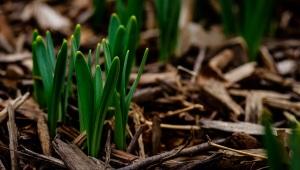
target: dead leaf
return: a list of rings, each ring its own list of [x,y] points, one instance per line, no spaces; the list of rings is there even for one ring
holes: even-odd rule
[[[33,11],[33,16],[36,20],[41,28],[45,30],[49,29],[52,30],[59,31],[66,34],[70,32],[71,22],[68,18],[62,15],[55,10],[53,8],[46,4],[38,1],[34,1],[33,4],[28,4],[31,5],[32,5]]]

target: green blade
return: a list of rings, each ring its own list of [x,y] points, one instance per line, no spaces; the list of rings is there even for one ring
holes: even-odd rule
[[[290,148],[292,152],[290,153],[292,153],[291,158],[291,162],[290,169],[293,170],[299,170],[300,168],[300,161],[299,163],[300,157],[300,150],[299,146],[300,136],[300,128],[299,124],[297,124],[295,129],[292,130],[292,133],[290,137]]]
[[[148,48],[146,48],[141,62],[138,72],[137,77],[132,85],[128,94],[127,95],[126,100],[126,104],[128,108],[127,109],[128,111],[130,104],[131,100],[133,96],[134,92],[136,89],[142,73],[144,69],[144,65],[145,66],[148,55],[148,50],[149,52]]]
[[[113,37],[113,42],[108,41],[110,42],[109,43],[111,47],[112,57],[119,56],[120,58],[120,62],[122,67],[122,63],[124,63],[124,58],[123,60],[121,56],[125,56],[123,55],[124,51],[124,40],[126,32],[125,26],[121,25],[117,28],[115,35],[114,39]]]
[[[37,78],[41,78],[41,76],[38,67],[37,61],[37,57],[35,53],[34,44],[36,44],[36,38],[37,38],[39,34],[38,34],[37,30],[34,30],[32,37],[33,41],[32,42],[32,54],[33,68],[32,72],[34,79],[33,90],[34,88],[34,96],[37,101],[39,104],[41,108],[43,108],[47,107],[47,102],[45,89],[44,89],[42,80]]]
[[[47,52],[50,65],[50,67],[52,70],[52,72],[54,72],[55,64],[55,58],[54,47],[52,37],[50,32],[48,30],[46,33],[46,48]]]
[[[137,21],[135,16],[131,16],[126,28],[127,28],[127,34],[126,32],[125,42],[126,46],[125,49],[130,51],[129,52],[128,60],[127,64],[124,64],[124,65],[126,68],[126,75],[125,84],[128,85],[129,78],[131,71],[131,69],[133,65],[135,58],[137,42],[138,42],[137,37],[138,39],[138,34]]]
[[[74,49],[78,50],[80,46],[81,31],[81,27],[80,24],[77,24],[74,31],[73,36],[74,36],[74,40],[72,41],[74,41],[72,45],[74,46]]]
[[[100,57],[101,45],[102,44],[98,43],[97,44],[96,50],[94,56],[95,54],[95,65],[101,64],[99,62]]]
[[[62,44],[61,48],[58,53],[57,62],[55,68],[55,72],[53,80],[53,86],[51,92],[51,93],[48,104],[48,121],[50,133],[53,138],[55,135],[55,131],[57,123],[57,122],[60,118],[59,112],[60,112],[59,106],[61,101],[61,97],[60,96],[63,90],[64,84],[65,75],[67,58],[67,42],[65,39]]]
[[[91,74],[87,64],[82,53],[78,51],[76,54],[75,70],[76,74],[77,83],[78,103],[80,116],[80,129],[82,133],[85,130],[87,130],[87,134],[89,134],[89,128],[88,130],[89,123],[89,119],[93,110],[93,84]]]
[[[126,145],[126,128],[124,129],[125,126],[126,126],[126,122],[123,121],[123,112],[120,106],[121,106],[121,102],[122,100],[120,94],[115,90],[113,101],[112,101],[115,108],[115,123],[114,140],[116,145],[118,149],[124,150]],[[125,123],[125,125],[123,124]]]
[[[102,77],[102,73],[100,65],[97,65],[95,70],[94,81],[94,109],[95,107],[94,112],[92,117],[96,117],[95,113],[99,113],[100,109],[99,111],[101,104],[101,99],[103,91],[103,84]],[[92,124],[94,124],[93,122]]]
[[[36,56],[36,59],[39,72],[40,73],[43,84],[43,86],[45,89],[46,98],[48,99],[50,95],[52,86],[53,76],[53,72],[50,70],[45,69],[50,67],[49,66],[50,64],[48,58],[47,60],[48,55],[47,54],[45,45],[43,40],[41,36],[38,36],[33,44],[33,49]]]
[[[111,15],[109,26],[108,31],[108,40],[110,44],[114,44],[116,42],[114,42],[116,34],[117,29],[118,29],[121,24],[120,20],[117,14],[116,15],[115,13]]]
[[[88,63],[90,71],[92,72],[92,50],[90,49],[88,53]]]
[[[110,47],[107,40],[105,39],[102,40],[103,51],[104,49],[105,64],[106,72],[108,71],[111,65],[112,58],[111,53]]]
[[[287,169],[288,160],[287,159],[287,154],[281,143],[280,143],[276,137],[273,133],[270,122],[267,118],[263,117],[263,123],[265,127],[265,134],[263,137],[263,139],[264,145],[267,151],[268,161],[268,163],[270,167],[270,169],[274,170],[278,170]]]
[[[71,37],[71,56],[70,54],[68,65],[69,65],[68,70],[68,75],[67,84],[64,91],[64,104],[63,108],[64,107],[63,111],[65,112],[67,111],[68,101],[69,95],[72,94],[72,88],[71,90],[72,84],[72,79],[74,68],[75,63],[76,53],[79,48],[80,44],[80,34],[81,36],[80,26],[81,25],[77,24],[74,31],[73,35]]]
[[[107,111],[109,104],[110,106],[110,101],[114,93],[117,82],[120,66],[120,62],[118,58],[119,57],[115,57],[112,62],[111,66],[108,73],[106,82],[104,86],[103,92],[101,100],[102,101],[100,107],[99,111],[96,116],[95,121],[95,128],[93,128],[93,134],[92,139],[93,137],[92,145],[90,146],[94,147],[91,150],[90,154],[93,156],[97,156],[99,152],[100,148],[101,139],[103,126]]]

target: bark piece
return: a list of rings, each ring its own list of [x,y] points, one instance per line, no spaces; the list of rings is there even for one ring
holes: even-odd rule
[[[175,72],[164,72],[162,73],[144,73],[141,77],[139,83],[140,84],[142,85],[153,84],[157,83],[157,80],[162,80],[170,82],[176,82],[177,78],[177,73]],[[130,82],[132,82],[136,79],[137,75],[138,74],[134,73],[130,75]]]
[[[17,128],[15,122],[15,114],[13,106],[10,104],[9,104],[7,109],[8,111],[9,119],[7,123],[7,125],[9,133],[9,145],[11,161],[11,169],[13,170],[17,170],[18,168],[18,158],[17,151],[18,143]]]
[[[256,92],[251,92],[247,95],[246,99],[245,116],[245,121],[248,122],[257,123],[262,113],[263,108],[262,99],[263,98],[262,96],[255,93]]]
[[[264,133],[264,128],[262,125],[246,122],[230,122],[211,120],[207,120],[203,119],[199,121],[203,124],[202,127],[203,128],[214,129],[229,132],[243,132],[250,135],[263,135]]]
[[[244,113],[243,109],[230,97],[225,87],[224,83],[214,79],[210,79],[206,81],[203,86],[203,90],[214,98],[218,100],[227,107],[231,110],[232,110],[235,115],[238,116],[243,113]]]
[[[41,145],[42,150],[43,152],[46,156],[50,156],[51,155],[50,138],[48,127],[47,123],[46,122],[45,117],[42,115],[37,118],[37,129],[39,138]]]
[[[72,170],[80,170],[87,169],[85,170],[94,169],[103,169],[106,167],[101,167],[97,166],[97,164],[84,154],[76,145],[72,144],[68,144],[64,142],[59,139],[55,139],[53,142],[53,145],[55,150],[60,156],[67,167]]]
[[[132,100],[135,102],[140,103],[147,102],[155,99],[157,95],[161,94],[163,90],[162,87],[147,87],[149,88],[144,88],[139,90],[139,89],[135,92]]]
[[[152,130],[152,154],[154,155],[158,153],[160,148],[162,134],[161,125],[160,127],[161,121],[161,120],[158,115],[156,115],[153,117]]]

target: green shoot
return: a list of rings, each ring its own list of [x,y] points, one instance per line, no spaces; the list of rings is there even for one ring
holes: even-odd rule
[[[228,36],[235,34],[241,35],[245,40],[248,46],[248,55],[250,60],[256,60],[258,50],[263,36],[266,30],[270,24],[270,19],[272,10],[273,2],[272,0],[246,0],[241,2],[241,5],[236,4],[231,0],[220,0],[220,4],[222,9],[222,14],[221,12],[223,23],[224,33]],[[238,11],[235,10],[238,9]],[[259,25],[259,30],[258,28]]]
[[[143,0],[117,0],[116,3],[117,13],[120,17],[120,20],[123,25],[126,25],[129,21],[131,17],[131,16],[135,16],[137,20],[137,26],[138,36],[142,25],[142,18],[144,2]]]
[[[160,52],[159,57],[160,55],[160,60],[164,62],[167,61],[174,52],[177,44],[178,30],[179,15],[180,13],[181,0],[155,0],[155,4],[157,15],[158,16],[156,16],[160,32],[159,41]]]
[[[96,66],[95,73],[96,74],[92,75],[89,65],[85,60],[84,56],[81,52],[77,52],[76,55],[75,69],[77,82],[78,94],[78,101],[80,117],[80,125],[81,131],[87,131],[87,142],[88,150],[89,154],[93,156],[97,156],[99,152],[100,148],[102,132],[104,122],[109,104],[114,92],[117,81],[120,65],[119,59],[117,57],[112,60],[111,66],[106,77],[105,84],[102,78],[102,72],[99,65]]]
[[[63,113],[61,109],[62,103],[62,97],[61,95],[63,91],[65,74],[66,67],[67,51],[67,44],[66,40],[64,40],[60,49],[57,56],[57,61],[55,61],[55,57],[53,43],[50,32],[46,32],[46,46],[42,37],[38,35],[38,33],[34,31],[34,37],[32,45],[33,57],[33,76],[41,78],[39,79],[35,79],[34,88],[35,96],[37,100],[41,107],[48,107],[48,120],[49,128],[51,136],[54,136],[57,122],[63,119]]]
[[[72,78],[73,76],[76,52],[78,51],[80,44],[80,39],[81,35],[80,26],[81,25],[77,24],[74,31],[73,35],[71,37],[71,52],[68,63],[69,68],[68,71],[67,83],[65,87],[64,94],[63,108],[64,110],[62,111],[66,112],[67,110],[69,95],[72,94]]]
[[[126,29],[121,25],[118,17],[114,14],[111,19],[110,23],[109,32],[109,43],[106,39],[102,41],[105,57],[105,65],[108,70],[111,66],[111,61],[118,56],[120,56],[120,72],[118,80],[118,84],[116,88],[112,105],[115,107],[115,119],[116,123],[115,132],[115,142],[118,148],[125,149],[126,143],[126,126],[128,117],[128,113],[132,97],[144,68],[148,54],[148,49],[145,50],[139,70],[138,75],[131,88],[127,94],[127,89],[129,82],[129,78],[134,60],[134,55],[130,51],[130,49],[135,49],[135,41],[134,33],[136,29],[135,20],[136,19],[132,18],[127,25]],[[125,38],[125,44],[121,44]],[[126,53],[124,55],[124,48],[125,46]]]
[[[55,131],[56,127],[58,121],[63,121],[67,107],[71,84],[71,78],[73,74],[73,67],[75,60],[75,52],[79,49],[80,31],[80,27],[81,26],[77,25],[72,38],[72,46],[71,57],[69,61],[69,73],[68,78],[67,85],[65,85],[65,78],[67,63],[68,49],[66,40],[64,40],[58,53],[56,58],[55,53],[54,46],[51,34],[48,30],[46,33],[46,41],[39,35],[37,31],[34,31],[33,35],[32,50],[33,60],[33,64],[34,90],[34,96],[37,101],[41,107],[48,110],[48,121],[50,133],[52,137],[55,135]]]
[[[274,170],[289,169],[299,169],[300,165],[299,166],[300,151],[298,145],[300,138],[300,128],[299,123],[295,124],[290,137],[289,142],[290,140],[290,144],[289,146],[292,152],[291,158],[290,160],[287,151],[282,144],[273,133],[273,131],[271,127],[270,119],[265,115],[267,114],[263,114],[263,123],[265,127],[265,134],[263,138],[264,145],[266,149],[268,158],[268,163],[270,167],[270,169]]]

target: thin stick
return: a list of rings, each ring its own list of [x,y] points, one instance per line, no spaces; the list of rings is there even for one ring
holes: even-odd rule
[[[105,167],[106,169],[110,166],[109,165],[111,154],[111,131],[112,130],[108,129],[107,138],[105,145]]]
[[[192,105],[182,109],[180,109],[173,111],[168,111],[164,116],[164,117],[167,116],[172,116],[185,112],[195,109],[203,110],[204,106],[203,108],[203,105],[198,104],[194,104]]]
[[[267,157],[265,156],[251,153],[239,150],[238,150],[224,146],[223,146],[219,144],[217,144],[213,142],[209,139],[208,142],[208,144],[214,147],[221,149],[227,150],[238,153],[240,154],[249,156],[258,158],[263,159],[267,159]]]
[[[204,49],[200,49],[200,51],[195,62],[194,69],[193,67],[193,72],[196,74],[192,75],[191,80],[192,83],[195,83],[197,75],[198,75],[201,69],[202,63],[204,59],[206,51],[206,48],[202,48]]]
[[[8,109],[9,121],[8,120],[7,124],[9,135],[9,146],[10,150],[11,164],[11,169],[13,170],[17,170],[18,168],[18,156],[16,151],[18,146],[17,135],[17,128],[15,122],[15,115],[13,106],[10,104],[8,104],[7,111]]]
[[[171,129],[178,130],[200,130],[201,128],[200,126],[194,125],[180,125],[164,124],[159,125],[161,126],[161,128]],[[152,122],[147,120],[145,120],[145,123],[151,126],[152,126]]]
[[[187,155],[191,156],[200,152],[202,152],[206,150],[211,149],[212,146],[207,143],[204,143],[183,149],[179,152],[178,153],[178,149],[174,149],[170,151],[165,152],[160,154],[149,157],[143,160],[141,160],[125,167],[118,169],[121,170],[128,170],[141,169],[145,167],[148,167],[149,165],[157,163],[163,160],[164,161],[174,158]],[[225,141],[229,140],[226,138],[222,138],[224,139],[219,139],[214,142],[220,144],[227,142]]]

